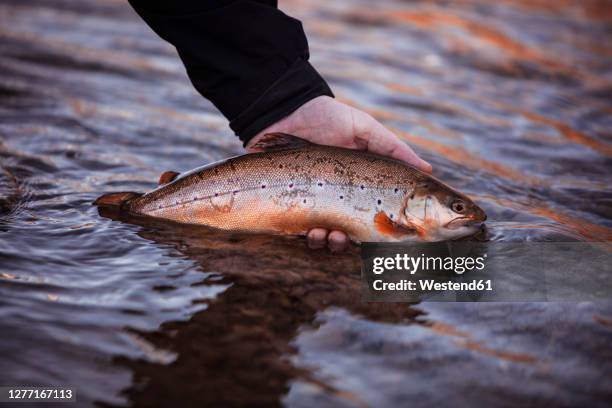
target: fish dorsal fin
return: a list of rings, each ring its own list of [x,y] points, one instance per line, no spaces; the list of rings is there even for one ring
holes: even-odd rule
[[[259,151],[269,151],[293,149],[301,148],[312,145],[312,143],[296,136],[284,133],[267,133],[250,148]]]
[[[171,182],[175,180],[180,173],[172,171],[167,171],[163,173],[162,173],[159,179],[158,185],[163,185]]]

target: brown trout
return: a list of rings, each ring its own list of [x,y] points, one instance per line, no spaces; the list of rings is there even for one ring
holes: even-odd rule
[[[266,135],[255,147],[264,152],[242,155],[198,168],[177,177],[177,173],[168,172],[161,176],[159,188],[143,195],[136,193],[114,193],[101,196],[94,204],[101,206],[117,207],[124,212],[155,217],[185,223],[205,225],[222,229],[263,233],[304,235],[314,227],[344,231],[354,242],[377,241],[439,241],[459,238],[477,233],[487,216],[472,200],[433,177],[394,159],[354,150],[313,144],[291,135],[274,133]]]

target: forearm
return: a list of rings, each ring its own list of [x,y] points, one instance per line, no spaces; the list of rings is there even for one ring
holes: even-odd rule
[[[156,33],[176,47],[194,87],[218,108],[230,122],[230,126],[245,144],[257,133],[286,116],[309,100],[322,95],[334,96],[326,83],[308,61],[308,44],[300,22],[277,10],[275,1],[207,1],[193,2],[178,0],[159,5],[147,0],[129,0],[131,5]]]

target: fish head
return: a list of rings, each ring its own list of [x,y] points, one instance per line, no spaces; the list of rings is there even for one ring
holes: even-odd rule
[[[487,217],[484,211],[468,197],[434,178],[419,182],[413,187],[412,191],[405,199],[400,221],[406,227],[413,228],[423,241],[439,241],[450,240],[473,235],[482,229],[483,223]]]

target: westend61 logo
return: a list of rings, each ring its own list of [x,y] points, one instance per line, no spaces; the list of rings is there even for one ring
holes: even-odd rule
[[[493,283],[486,276],[486,262],[487,256],[486,249],[471,245],[459,244],[452,247],[444,243],[436,243],[400,247],[376,246],[374,250],[366,246],[365,250],[369,255],[364,260],[364,277],[368,285],[367,292],[372,300],[392,301],[403,300],[409,301],[420,300],[423,296],[433,292],[480,292],[493,290]]]
[[[405,271],[412,275],[420,271],[432,271],[437,270],[452,271],[458,274],[462,274],[467,271],[475,270],[482,271],[485,267],[485,260],[487,254],[477,257],[456,257],[428,256],[421,254],[417,257],[413,257],[406,254],[397,254],[393,257],[377,257],[373,258],[373,273],[378,275],[390,270]]]
[[[452,274],[461,275],[467,271],[483,271],[485,267],[485,259],[488,255],[463,257],[443,256],[428,256],[422,253],[418,256],[397,253],[393,256],[387,257],[373,257],[372,262],[372,272],[376,275],[381,275],[386,272],[394,274],[387,280],[375,279],[371,286],[374,291],[410,291],[420,294],[431,291],[492,291],[492,283],[490,279],[473,279],[469,281],[457,282],[452,280]],[[402,275],[412,276],[418,273],[418,277],[411,279],[402,279]],[[451,273],[451,278],[444,276]]]
[[[363,243],[361,248],[362,266],[362,299],[367,302],[397,302],[436,301],[466,302],[483,301],[591,301],[612,298],[612,245],[605,243],[571,242],[491,242],[454,241],[435,243]]]

